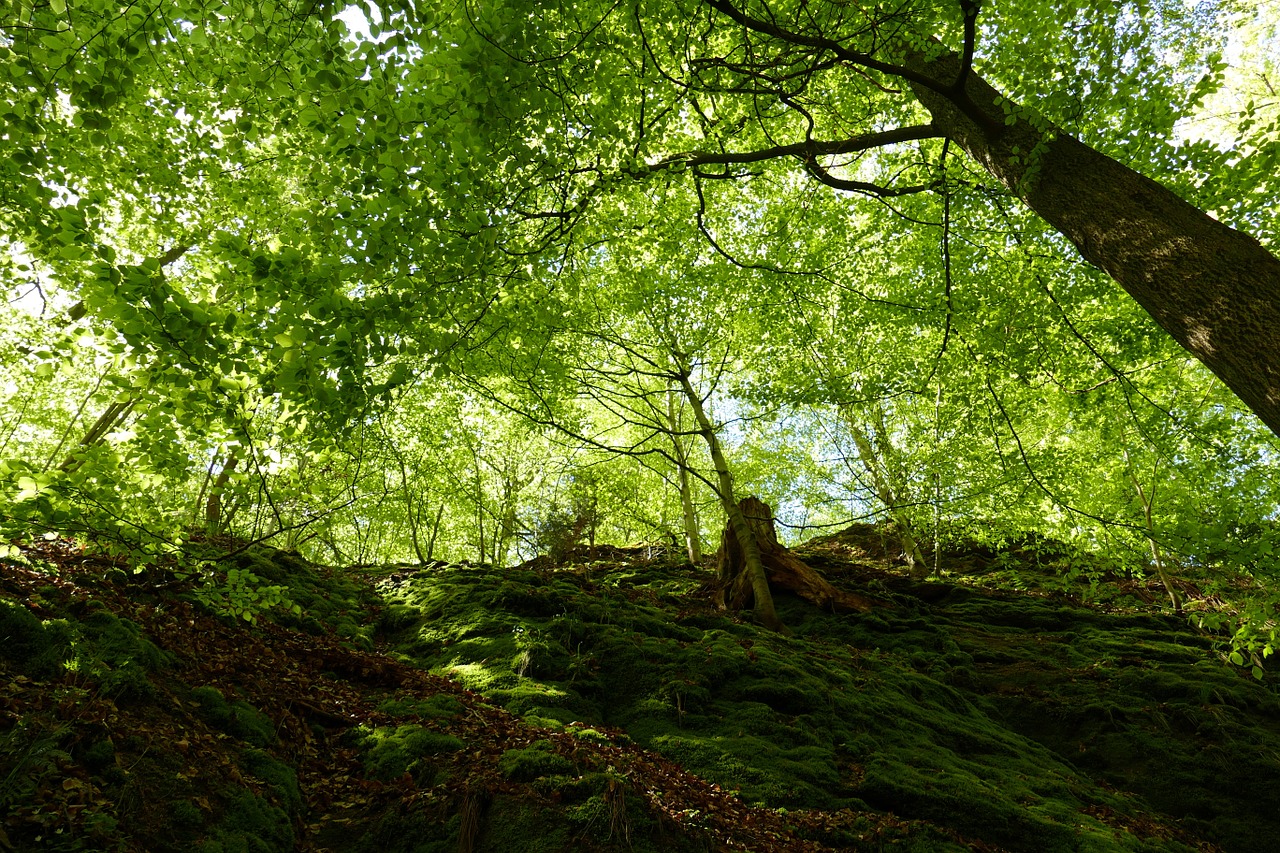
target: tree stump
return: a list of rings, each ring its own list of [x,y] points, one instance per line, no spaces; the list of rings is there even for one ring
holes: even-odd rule
[[[874,602],[866,597],[838,589],[778,542],[771,508],[757,497],[746,497],[738,505],[758,545],[769,585],[772,589],[789,591],[823,609],[865,612],[874,608]],[[753,607],[754,597],[742,549],[730,523],[726,523],[717,555],[717,572],[719,583],[719,603],[722,608],[738,610]]]

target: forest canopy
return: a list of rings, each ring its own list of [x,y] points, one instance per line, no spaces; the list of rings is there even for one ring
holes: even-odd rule
[[[0,13],[0,270],[8,293],[0,336],[0,522],[6,539],[78,535],[146,563],[199,535],[271,541],[337,563],[470,559],[499,565],[589,540],[674,543],[696,561],[718,534],[733,496],[762,496],[793,540],[861,520],[886,521],[917,572],[942,571],[946,543],[1046,536],[1107,556],[1109,570],[1160,574],[1172,591],[1183,574],[1244,598],[1227,620],[1241,648],[1269,655],[1275,635],[1275,430],[1280,428],[1280,177],[1280,9],[1251,2],[715,0],[402,3],[19,1]]]

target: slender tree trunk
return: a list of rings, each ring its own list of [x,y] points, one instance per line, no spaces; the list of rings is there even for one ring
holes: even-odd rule
[[[68,455],[59,467],[62,472],[74,471],[82,464],[82,452],[101,443],[109,432],[118,424],[122,422],[137,402],[137,397],[110,403],[81,440],[77,448]]]
[[[1127,449],[1124,456],[1130,481],[1143,509],[1148,541],[1155,569],[1171,601],[1174,611],[1181,611],[1182,605],[1181,599],[1166,568],[1161,548],[1155,537],[1153,518],[1153,507],[1156,491],[1154,475],[1151,488],[1147,490],[1142,486]]]
[[[703,406],[701,398],[691,384],[686,371],[680,378],[682,391],[689,402],[700,432],[707,444],[716,473],[719,496],[728,520],[727,524],[734,532],[754,598],[754,609],[761,623],[772,630],[785,634],[791,633],[777,616],[763,564],[759,545],[734,495],[732,476],[714,427]]]
[[[391,451],[397,463],[401,482],[401,491],[405,506],[406,520],[408,524],[412,547],[415,555],[420,563],[428,562],[423,553],[420,540],[421,510],[414,498],[406,465],[403,454],[391,443]],[[392,441],[388,435],[388,443]]]
[[[61,453],[76,426],[80,421],[88,405],[97,394],[108,373],[105,372],[99,375],[93,386],[80,403],[53,451],[49,455],[42,468],[42,472],[47,472]],[[69,457],[62,465],[60,470],[66,471],[73,458]],[[20,417],[14,428],[21,422]],[[111,405],[106,411],[111,412]],[[90,428],[91,435],[94,428]]]
[[[431,562],[440,527],[443,514],[445,507],[443,501],[439,507],[437,513],[431,532],[427,547],[425,560],[422,562]]]
[[[667,417],[677,469],[686,552],[690,562],[695,565],[701,564],[702,559],[700,526],[696,507],[693,502],[688,456],[684,440],[682,419],[679,414],[679,403],[674,389],[668,389],[667,398]]]
[[[233,448],[227,456],[222,468],[214,480],[205,505],[205,528],[208,535],[212,536],[223,532],[225,522],[222,499],[229,481],[240,461],[238,448]]]
[[[485,533],[484,524],[484,498],[482,476],[478,454],[473,450],[473,459],[475,470],[474,480],[475,490],[476,529],[478,541],[479,564],[483,565],[486,561]]]
[[[1169,334],[1213,371],[1274,432],[1280,435],[1280,261],[1252,237],[1224,225],[1168,189],[1043,121],[1039,130],[1023,118],[1006,127],[1001,94],[977,75],[970,73],[964,86],[970,113],[957,106],[958,100],[914,83],[910,85],[918,100],[931,113],[935,126],[1075,245],[1083,258],[1115,279]],[[917,53],[907,58],[907,66],[944,83],[957,80],[962,64],[955,53],[930,60]]]
[[[890,470],[890,461],[885,458],[890,450],[888,431],[884,423],[883,413],[877,409],[873,426],[877,442],[881,449],[878,454],[870,437],[862,427],[850,407],[842,407],[841,413],[853,439],[863,466],[870,476],[877,496],[893,521],[912,578],[923,579],[929,575],[930,568],[913,533],[911,522],[900,502],[901,492]]]

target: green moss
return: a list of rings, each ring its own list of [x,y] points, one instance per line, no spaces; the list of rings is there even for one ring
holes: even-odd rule
[[[277,608],[260,613],[258,618],[266,618],[288,627],[314,634],[322,634],[332,628],[358,648],[371,651],[376,619],[373,614],[378,601],[369,583],[355,574],[314,564],[295,553],[260,545],[236,556],[231,564],[237,568],[251,572],[267,584],[283,586],[290,600],[300,608],[300,612]]]
[[[384,610],[378,620],[378,630],[385,634],[399,634],[416,628],[421,618],[419,611],[415,608],[406,605],[394,604]]]
[[[346,817],[343,822],[324,825],[319,835],[314,839],[316,848],[320,850],[349,851],[353,853],[455,853],[459,850],[458,831],[460,821],[456,815],[443,819],[424,810],[410,810],[406,812],[397,809],[379,813],[366,820],[357,815]]]
[[[258,749],[245,750],[242,756],[242,765],[248,773],[270,786],[274,796],[290,816],[298,816],[302,810],[302,795],[295,770],[291,767],[279,761],[266,752]]]
[[[111,667],[134,665],[148,672],[158,671],[170,663],[172,658],[142,634],[140,626],[128,619],[122,619],[107,611],[96,611],[83,620],[85,636],[92,644],[95,657]]]
[[[438,693],[422,699],[414,697],[387,700],[379,704],[378,710],[383,713],[396,716],[412,716],[431,719],[446,719],[461,714],[465,707],[457,698],[446,693]]]
[[[26,608],[17,603],[0,598],[0,654],[25,674],[34,677],[47,677],[56,673],[71,656],[74,634],[69,624],[63,620],[42,621]]]
[[[229,701],[220,691],[210,685],[191,689],[191,698],[196,704],[199,715],[208,723],[256,747],[265,747],[276,742],[275,726],[271,719],[243,700],[237,699]]]
[[[115,746],[109,738],[103,738],[87,745],[80,753],[80,759],[92,771],[101,773],[115,766],[116,756]]]
[[[360,744],[365,753],[365,766],[371,778],[387,781],[408,773],[422,781],[430,774],[434,774],[434,765],[428,760],[435,756],[465,748],[465,743],[458,738],[410,724],[401,726],[374,729],[364,735]]]
[[[688,567],[619,564],[592,568],[590,586],[579,573],[444,569],[386,590],[396,605],[418,612],[412,641],[400,647],[417,663],[455,678],[533,723],[577,732],[597,725],[625,729],[633,739],[753,802],[776,808],[878,809],[952,828],[969,837],[1016,850],[1106,850],[1181,849],[1165,836],[1146,841],[1115,827],[1189,825],[1232,850],[1260,849],[1267,832],[1280,832],[1280,793],[1248,781],[1275,775],[1265,755],[1280,754],[1280,720],[1275,691],[1211,663],[1207,644],[1174,619],[1103,614],[1054,599],[996,594],[936,584],[926,605],[905,581],[858,583],[892,605],[854,616],[826,613],[788,595],[777,596],[778,611],[796,635],[786,639],[700,607],[690,593],[704,577]],[[508,752],[503,769],[563,797],[571,766],[545,747]],[[937,834],[918,827],[884,843],[947,850]],[[1231,748],[1250,741],[1250,733],[1267,732],[1261,751]],[[1230,789],[1257,791],[1256,797],[1231,797]]]
[[[479,840],[477,853],[510,853],[515,850],[524,853],[566,853],[575,849],[573,829],[554,811],[542,806],[508,797],[498,797],[490,804]]]
[[[507,750],[499,760],[499,770],[506,777],[514,781],[530,782],[540,777],[568,774],[574,769],[573,763],[568,759],[556,753],[551,743],[545,740],[537,740],[527,748]]]
[[[283,810],[249,791],[239,789],[228,797],[219,820],[212,828],[209,836],[196,844],[196,849],[202,853],[285,853],[294,849],[295,840],[291,821]]]
[[[169,813],[172,827],[180,833],[195,833],[203,827],[205,822],[205,815],[195,803],[185,800],[176,800],[169,803]]]

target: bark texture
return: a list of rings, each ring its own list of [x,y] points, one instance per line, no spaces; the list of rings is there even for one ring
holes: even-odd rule
[[[872,599],[838,589],[778,542],[771,509],[767,504],[755,497],[746,497],[738,505],[758,549],[770,588],[787,590],[823,609],[866,612],[874,607]],[[726,522],[717,556],[717,573],[720,586],[720,603],[723,607],[736,610],[754,606],[754,589],[738,532]]]
[[[1027,175],[1027,155],[1045,135],[1024,120],[1006,128],[1003,108],[994,104],[1001,93],[971,72],[964,87],[968,103],[983,113],[977,120],[956,105],[966,101],[913,83],[914,95],[932,115],[935,126],[1073,243],[1085,259],[1111,276],[1173,337],[1214,372],[1274,432],[1280,435],[1280,261],[1254,238],[1220,223],[1166,188],[1056,128],[1048,126],[1048,148],[1034,163],[1032,174]],[[919,54],[908,59],[907,67],[943,82],[959,79],[961,59],[952,54],[930,60]]]
[[[717,491],[726,515],[725,535],[732,539],[741,558],[741,576],[750,588],[752,605],[760,622],[772,630],[785,634],[791,633],[777,616],[758,543],[734,496],[733,478],[715,429],[700,397],[689,380],[689,370],[683,369],[680,376],[681,387],[690,405],[701,434],[706,442],[717,474]]]

